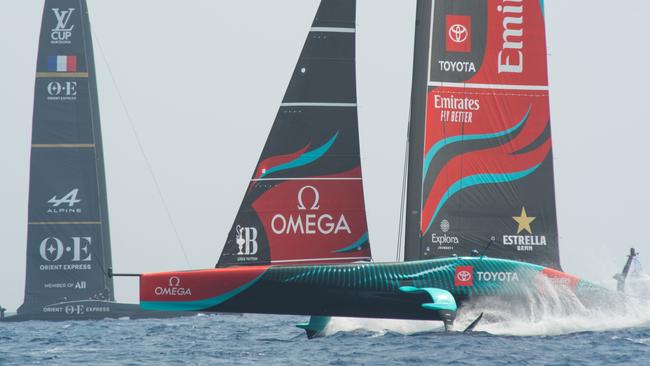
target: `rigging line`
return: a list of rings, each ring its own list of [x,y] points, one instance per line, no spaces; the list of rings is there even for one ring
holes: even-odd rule
[[[94,38],[97,39],[97,44],[103,60],[106,65],[109,75],[117,93],[121,105],[124,111],[135,139],[138,147],[144,159],[148,171],[154,183],[157,192],[174,233],[175,237],[183,255],[188,268],[191,267],[186,251],[177,228],[174,222],[167,204],[162,194],[162,190],[154,173],[153,168],[148,157],[145,152],[143,146],[125,102],[123,97],[120,91],[105,54],[101,45],[98,32],[90,30],[94,34]]]
[[[100,205],[99,214],[100,223],[99,228],[102,245],[101,256],[98,256],[96,246],[90,246],[91,253],[102,271],[106,276],[105,265],[107,258],[112,261],[110,247],[110,233],[108,233],[108,218],[103,215],[108,216],[107,211],[107,196],[104,182],[103,197],[100,198]],[[99,155],[103,160],[104,154],[103,147],[100,143],[96,145],[96,129],[101,129],[102,126],[95,124],[99,117],[94,115],[97,111],[93,106],[98,104],[98,100],[93,100],[93,98],[98,99],[98,93],[88,92],[91,105],[90,109],[92,141],[98,148],[93,152],[96,159]],[[81,23],[82,33],[81,31],[84,54],[88,49],[89,43],[85,27],[91,28],[89,22],[83,21]],[[100,164],[95,164],[95,176],[99,177],[103,175],[105,181],[105,164],[102,162],[101,166],[102,174],[99,174]],[[101,279],[105,287],[109,286],[113,282],[105,276]],[[102,189],[100,184],[101,178],[96,181],[98,196],[101,196]],[[92,82],[94,77],[96,89],[96,78],[93,74],[89,80],[89,90],[92,89]],[[94,56],[91,49],[88,55],[94,63]],[[90,43],[92,48],[92,34],[90,34]],[[111,288],[112,293],[115,288]]]
[[[408,170],[409,152],[410,142],[410,122],[411,118],[409,115],[405,148],[405,157],[403,171],[402,191],[401,195],[400,210],[398,225],[398,241],[396,257],[396,261],[399,262],[401,258],[402,248],[404,239],[403,234],[405,223],[405,213],[406,191],[407,180]]]

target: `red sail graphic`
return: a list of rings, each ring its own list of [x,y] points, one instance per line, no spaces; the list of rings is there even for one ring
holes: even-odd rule
[[[342,174],[304,180],[283,182],[264,193],[253,205],[261,221],[269,243],[272,263],[313,262],[344,262],[370,259],[370,250],[367,238],[367,227],[360,169]]]
[[[356,101],[355,44],[355,1],[322,0],[308,37],[295,69],[254,174],[228,237],[217,266],[323,263],[366,261],[371,259],[365,211],[360,159]]]
[[[482,251],[489,246],[489,255],[526,261],[556,268],[560,268],[557,237],[544,20],[542,5],[538,0],[491,0],[478,2],[469,0],[418,1],[418,22],[416,26],[416,50],[411,118],[411,143],[407,213],[406,259],[420,259],[468,254],[473,250]]]

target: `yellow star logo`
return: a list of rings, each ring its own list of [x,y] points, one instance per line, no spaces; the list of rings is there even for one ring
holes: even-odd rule
[[[516,216],[512,217],[518,224],[518,228],[517,233],[518,234],[525,230],[530,234],[532,235],[532,230],[530,224],[537,218],[535,217],[528,217],[525,208],[526,207],[522,207],[521,215],[517,218]]]

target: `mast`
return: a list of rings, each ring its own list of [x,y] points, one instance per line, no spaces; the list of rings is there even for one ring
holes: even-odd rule
[[[419,229],[421,206],[421,198],[422,186],[416,182],[421,182],[422,172],[422,137],[424,133],[424,124],[420,121],[424,121],[425,117],[430,37],[430,22],[432,7],[432,1],[424,1],[418,0],[416,8],[415,35],[410,115],[409,128],[409,145],[406,201],[404,261],[420,260],[420,242],[422,236]]]
[[[474,250],[491,256],[524,261],[560,269],[552,158],[543,4],[536,0],[489,0],[483,1],[461,0],[418,0],[410,129],[410,156],[408,181],[405,259],[410,260],[472,254]]]
[[[217,266],[275,264],[338,263],[371,260],[361,172],[356,91],[355,49],[356,23],[356,0],[322,0],[319,7],[259,161],[250,181],[249,186],[231,229]]]
[[[113,282],[106,274],[111,262],[107,200],[97,90],[89,18],[85,0],[46,0],[43,13],[36,73],[31,151],[25,300],[18,312],[37,310],[45,305],[63,301],[94,299],[114,301]]]

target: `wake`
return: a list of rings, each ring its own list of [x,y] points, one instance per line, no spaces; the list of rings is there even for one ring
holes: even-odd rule
[[[650,323],[650,276],[644,276],[628,280],[628,287],[625,295],[611,291],[605,296],[599,296],[589,299],[587,303],[583,302],[567,289],[548,286],[542,295],[529,293],[529,301],[525,307],[495,299],[480,301],[462,309],[457,320],[460,327],[472,321],[479,313],[479,309],[485,312],[484,320],[475,330],[497,335],[536,336],[549,336],[594,331],[598,332],[646,326]]]
[[[555,286],[549,282],[541,284],[541,290],[531,291],[523,302],[516,302],[495,298],[486,298],[464,306],[460,309],[453,330],[462,331],[483,311],[485,315],[475,331],[498,335],[525,336],[552,336],[583,332],[599,332],[629,328],[650,326],[650,275],[637,271],[630,274],[624,295],[613,291],[602,292],[598,295],[580,299],[569,289]],[[346,318],[333,318],[325,331],[325,335],[362,330],[372,332],[376,336],[382,336],[389,332],[407,335],[426,332],[444,332],[443,323],[434,321],[418,321]]]

